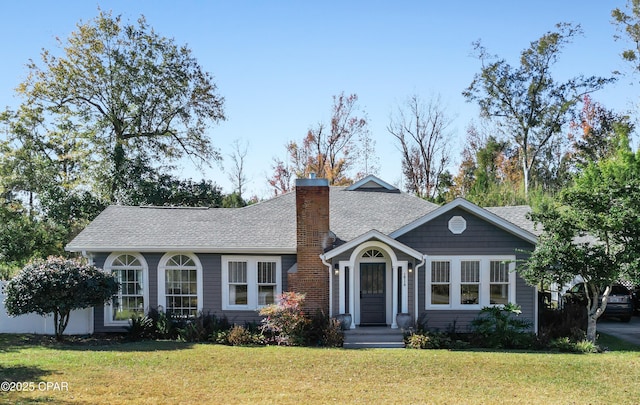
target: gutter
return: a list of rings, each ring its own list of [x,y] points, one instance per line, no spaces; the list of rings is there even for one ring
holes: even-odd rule
[[[422,260],[422,262],[415,267],[414,272],[414,312],[415,310],[414,321],[417,322],[418,320],[419,302],[418,298],[419,294],[418,287],[418,278],[419,268],[425,265],[427,260],[427,255],[423,255]]]

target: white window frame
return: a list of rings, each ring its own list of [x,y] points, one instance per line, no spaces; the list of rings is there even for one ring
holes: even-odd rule
[[[113,270],[124,269],[122,266],[114,266],[114,261],[122,255],[129,255],[135,257],[140,262],[142,271],[142,282],[144,313],[148,313],[149,301],[149,278],[148,265],[143,255],[136,252],[112,252],[106,259],[103,266],[103,270],[108,274],[112,274]],[[124,326],[129,325],[129,320],[113,320],[112,302],[111,298],[104,306],[104,326]]]
[[[221,262],[222,290],[222,310],[257,310],[265,305],[259,305],[259,285],[274,285],[272,284],[258,284],[258,262],[275,262],[276,281],[275,286],[275,299],[282,293],[282,265],[280,256],[222,256]],[[247,262],[247,305],[233,305],[229,303],[229,275],[228,270],[229,262]]]
[[[502,306],[499,304],[490,304],[490,261],[501,261],[509,263],[508,302],[516,303],[516,282],[517,276],[515,270],[515,256],[503,255],[470,255],[468,256],[428,256],[425,268],[425,309],[429,310],[479,310],[484,307],[491,306]],[[431,262],[450,261],[450,302],[448,305],[444,304],[435,305],[431,304]],[[461,304],[461,297],[461,263],[464,261],[480,261],[480,267],[479,300],[478,304]]]
[[[161,306],[163,311],[167,311],[166,304],[166,269],[175,269],[175,268],[167,265],[168,261],[173,257],[177,255],[184,255],[190,258],[194,262],[196,269],[196,279],[197,301],[197,313],[201,312],[203,308],[203,274],[201,262],[195,253],[185,252],[167,252],[160,260],[158,266],[158,306]]]

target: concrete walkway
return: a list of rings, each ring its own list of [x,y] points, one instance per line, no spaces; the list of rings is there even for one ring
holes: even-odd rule
[[[616,318],[607,318],[599,320],[597,324],[597,331],[611,335],[640,346],[640,316],[635,316],[627,323],[621,322]]]

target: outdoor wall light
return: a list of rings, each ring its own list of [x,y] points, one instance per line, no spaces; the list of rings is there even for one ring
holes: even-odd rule
[[[336,276],[339,275],[339,263],[335,263],[334,266],[334,273]]]
[[[408,264],[408,272],[411,273],[412,273],[413,269],[413,264],[414,263],[410,262]]]

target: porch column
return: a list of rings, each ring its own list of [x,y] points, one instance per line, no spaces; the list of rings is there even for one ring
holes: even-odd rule
[[[356,298],[355,283],[355,274],[356,272],[354,268],[354,264],[350,261],[349,266],[349,312],[351,315],[352,321],[350,329],[356,329],[355,320],[356,316],[355,311],[355,302]]]
[[[392,275],[392,318],[391,329],[397,329],[398,327],[396,320],[396,315],[398,312],[398,268],[397,263],[392,263],[391,267]]]
[[[338,290],[339,307],[338,310],[340,314],[349,312],[348,307],[347,309],[345,304],[346,294],[346,268],[348,268],[348,265],[341,261],[339,264]]]
[[[409,313],[408,306],[408,285],[409,281],[408,276],[408,262],[401,262],[402,275],[401,298],[401,307],[402,305],[401,312],[404,313]]]

